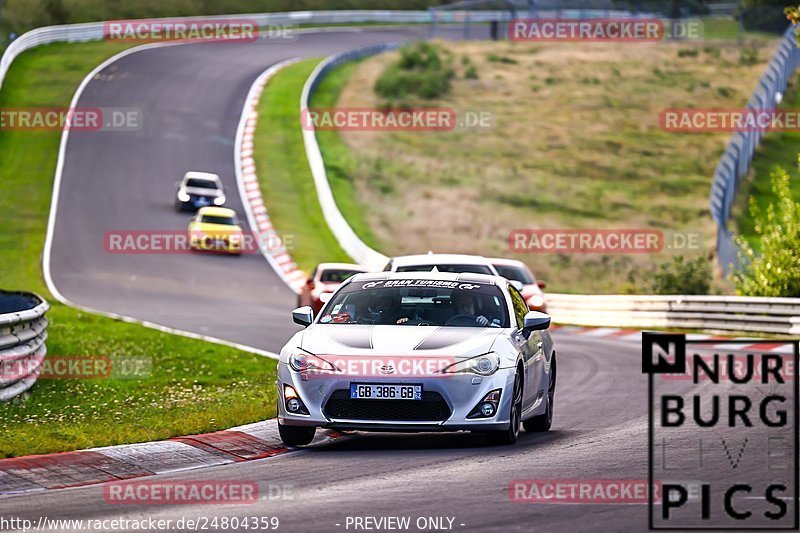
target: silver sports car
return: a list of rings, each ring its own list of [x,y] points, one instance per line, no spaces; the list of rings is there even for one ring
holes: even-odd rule
[[[425,272],[358,274],[346,280],[315,318],[310,307],[300,307],[293,312],[294,321],[307,327],[293,336],[281,351],[278,372],[278,422],[281,437],[286,445],[310,444],[318,427],[367,431],[485,431],[496,444],[514,444],[522,425],[526,431],[546,431],[551,427],[556,379],[556,355],[549,332],[550,317],[530,310],[521,295],[505,278],[480,274]]]

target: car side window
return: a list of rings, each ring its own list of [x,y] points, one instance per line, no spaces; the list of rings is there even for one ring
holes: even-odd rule
[[[524,300],[516,288],[509,284],[508,289],[511,296],[515,316],[519,330],[523,328],[524,318],[529,309]]]
[[[383,270],[386,271],[391,271],[392,267],[392,261],[390,260],[386,265]]]

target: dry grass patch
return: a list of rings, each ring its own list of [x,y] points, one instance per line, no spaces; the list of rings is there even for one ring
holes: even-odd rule
[[[494,127],[437,132],[342,132],[342,138],[353,155],[348,171],[371,228],[389,255],[430,250],[509,255],[507,236],[514,228],[651,228],[702,232],[708,252],[713,246],[713,226],[707,209],[710,178],[729,134],[671,133],[659,129],[659,113],[665,108],[731,108],[745,104],[772,53],[775,42],[756,39],[748,44],[759,49],[757,64],[743,64],[735,43],[590,44],[586,43],[535,44],[500,42],[438,43],[451,54],[456,75],[451,93],[439,100],[414,103],[493,113]],[[630,271],[669,259],[666,255],[611,256],[581,255],[521,255],[553,290],[598,292],[635,290],[636,279],[629,279]],[[337,104],[343,107],[377,106],[383,102],[370,88],[386,66],[397,59],[397,52],[366,59],[355,69]],[[467,79],[468,66],[474,65],[479,79]]]

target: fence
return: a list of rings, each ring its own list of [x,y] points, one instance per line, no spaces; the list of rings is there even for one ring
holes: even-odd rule
[[[713,177],[710,198],[711,214],[717,225],[717,241],[716,246],[719,263],[726,274],[739,268],[739,249],[728,226],[742,180],[747,175],[756,149],[764,135],[764,131],[745,131],[734,133],[728,141],[725,151],[716,168]],[[794,73],[800,61],[800,53],[796,43],[795,26],[787,29],[778,48],[747,105],[748,110],[773,110],[780,101],[790,78]]]
[[[0,291],[0,401],[7,401],[27,391],[37,380],[46,351],[45,343],[47,336],[46,329],[48,322],[44,315],[49,308],[47,302],[37,295],[26,293]]]

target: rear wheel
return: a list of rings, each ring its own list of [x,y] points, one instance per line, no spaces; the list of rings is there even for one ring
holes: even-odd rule
[[[515,376],[512,401],[510,413],[510,421],[508,429],[499,431],[492,431],[487,434],[491,443],[498,445],[512,445],[516,442],[520,432],[522,405],[523,387],[522,373],[518,370]]]
[[[312,427],[296,426],[289,426],[278,423],[279,435],[284,444],[288,446],[303,446],[311,443],[315,435],[316,428]]]
[[[554,354],[552,361],[552,365],[549,385],[547,395],[547,405],[546,412],[542,415],[537,416],[523,422],[524,429],[529,432],[543,432],[547,431],[551,428],[553,416],[554,396],[556,381],[556,360]]]

